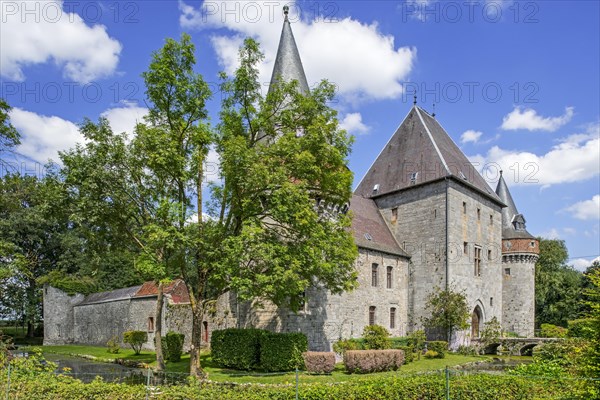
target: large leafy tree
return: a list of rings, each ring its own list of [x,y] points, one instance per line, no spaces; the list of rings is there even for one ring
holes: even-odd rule
[[[9,112],[11,108],[7,102],[4,99],[0,98],[0,167],[6,168],[8,165],[4,157],[16,146],[20,143],[20,134],[10,122]]]
[[[535,281],[536,291],[535,295],[536,305],[536,325],[540,326],[543,322],[567,327],[567,321],[578,317],[581,310],[582,286],[582,274],[567,264],[568,252],[564,241],[539,238],[540,248],[540,256],[535,267]]]
[[[453,333],[458,330],[462,330],[468,328],[469,310],[465,293],[455,291],[451,289],[446,289],[436,288],[427,298],[426,304],[427,316],[423,318],[422,322],[425,328],[434,332],[439,331],[443,332],[446,338],[446,341],[450,342]]]

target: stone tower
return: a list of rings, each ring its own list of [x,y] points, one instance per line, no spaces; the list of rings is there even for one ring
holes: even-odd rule
[[[514,332],[521,336],[534,337],[535,299],[535,264],[539,256],[539,241],[526,230],[525,219],[518,211],[501,172],[496,191],[497,195],[508,206],[502,209],[502,265],[503,271],[502,290],[503,294],[502,315],[502,327],[505,331]]]

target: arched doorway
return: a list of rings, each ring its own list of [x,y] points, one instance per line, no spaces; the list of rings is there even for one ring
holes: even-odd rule
[[[480,308],[478,304],[474,310],[472,314],[471,327],[471,338],[475,339],[479,337],[480,333],[480,323],[482,319],[482,313]]]

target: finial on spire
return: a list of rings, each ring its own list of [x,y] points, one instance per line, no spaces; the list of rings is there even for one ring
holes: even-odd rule
[[[435,103],[433,103],[433,110],[432,117],[436,118],[434,117],[436,116],[435,109]]]
[[[288,21],[289,7],[288,5],[284,5],[283,7],[283,11],[285,16],[285,21]]]
[[[415,88],[413,99],[413,105],[416,105],[417,103],[417,91]]]
[[[503,171],[502,170],[499,171],[500,175],[501,177],[503,173]]]

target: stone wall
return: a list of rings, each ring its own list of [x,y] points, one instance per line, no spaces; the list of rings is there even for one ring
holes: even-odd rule
[[[64,292],[51,286],[46,285],[43,290],[44,338],[43,345],[60,345],[73,343],[75,339],[73,330],[74,322],[74,316],[73,307],[84,299],[83,294],[78,294],[71,296]]]
[[[130,300],[118,300],[101,303],[79,305],[74,307],[74,343],[83,344],[105,346],[108,340],[116,336],[122,343],[123,332],[130,330],[129,312]]]
[[[507,331],[516,333],[520,336],[530,337],[534,337],[535,305],[535,263],[538,257],[531,254],[512,254],[504,257],[504,262],[502,263],[503,273],[503,295],[502,328]]]

